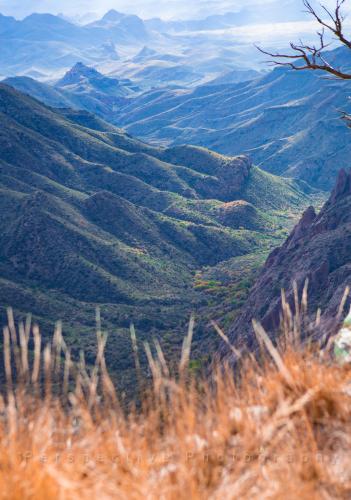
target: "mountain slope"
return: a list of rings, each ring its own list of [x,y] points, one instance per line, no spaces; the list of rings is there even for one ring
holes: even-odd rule
[[[190,143],[210,148],[224,154],[249,154],[257,164],[273,173],[302,179],[319,188],[332,189],[339,167],[346,167],[351,150],[349,132],[340,119],[340,110],[350,111],[349,92],[349,82],[323,80],[318,73],[291,71],[279,68],[258,79],[238,84],[204,85],[192,90],[155,90],[147,92],[128,102],[114,118],[132,134],[150,141],[171,145]],[[329,53],[327,57],[336,67],[350,67],[348,49],[342,48]]]
[[[301,179],[320,189],[331,190],[339,168],[347,168],[350,151],[349,130],[340,118],[341,110],[350,112],[349,83],[322,79],[318,73],[289,71],[285,69],[278,69],[258,79],[238,84],[209,84],[198,87],[194,90],[184,90],[156,89],[139,94],[128,93],[133,89],[132,83],[109,78],[100,74],[98,79],[84,77],[85,72],[96,74],[95,70],[87,68],[83,65],[78,65],[67,74],[76,73],[83,83],[55,88],[21,78],[6,80],[9,84],[42,100],[48,105],[55,106],[70,101],[75,108],[82,108],[95,113],[112,123],[125,127],[127,131],[150,142],[174,146],[192,143],[229,155],[248,154],[257,165],[274,174]],[[345,67],[349,64],[348,53],[345,49],[337,49],[328,56],[335,66]],[[94,88],[95,79],[99,86]],[[121,89],[124,96],[118,96]],[[62,100],[55,92],[62,94]]]
[[[78,63],[65,74],[55,85],[56,88],[67,89],[76,94],[88,93],[91,94],[95,92],[97,96],[100,95],[104,95],[106,99],[112,99],[118,97],[124,97],[133,93],[133,90],[137,90],[130,81],[126,80],[120,81],[115,78],[110,78],[103,75],[93,68],[88,67],[82,63]]]
[[[322,312],[321,318],[324,334],[330,332],[330,320],[335,317],[345,290],[351,283],[351,171],[341,170],[335,187],[329,199],[318,215],[312,207],[306,210],[302,218],[282,247],[274,250],[269,257],[257,281],[251,291],[245,306],[231,328],[231,339],[238,344],[254,342],[251,324],[252,319],[259,319],[267,330],[274,332],[279,328],[281,305],[280,289],[285,289],[288,302],[294,310],[293,284],[295,281],[300,294],[307,279],[308,281],[309,314],[315,314],[319,307]]]
[[[85,66],[83,63],[77,63],[54,85],[49,85],[25,76],[7,78],[2,82],[35,98],[52,107],[61,108],[65,108],[84,109],[101,117],[108,120],[113,121],[114,109],[120,106],[126,102],[127,98],[139,90],[131,81],[106,77],[93,68]]]
[[[2,217],[0,223],[0,299],[2,315],[7,305],[13,305],[19,313],[31,311],[48,326],[42,318],[64,319],[70,339],[76,348],[92,344],[93,311],[96,305],[102,306],[106,326],[118,331],[111,344],[109,354],[112,364],[119,368],[129,366],[131,357],[124,361],[114,359],[117,344],[119,352],[125,353],[128,345],[126,328],[133,319],[142,338],[147,338],[152,334],[165,335],[183,325],[191,310],[206,302],[207,296],[193,286],[196,272],[204,266],[213,266],[255,252],[262,254],[279,243],[299,211],[311,201],[308,186],[262,172],[245,157],[225,157],[197,147],[165,149],[152,147],[135,139],[88,113],[71,110],[56,111],[6,85],[0,84],[0,200]],[[176,334],[165,343],[178,342]]]

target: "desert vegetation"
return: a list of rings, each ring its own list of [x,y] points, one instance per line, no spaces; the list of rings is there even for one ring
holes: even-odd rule
[[[97,320],[98,349],[94,366],[86,365],[83,354],[75,361],[66,347],[59,325],[50,343],[44,345],[38,327],[27,322],[16,327],[10,310],[8,326],[4,330],[4,352],[3,367],[5,382],[0,402],[0,498],[136,498],[251,498],[349,498],[351,490],[350,455],[351,405],[350,366],[334,356],[334,337],[313,343],[302,340],[304,331],[317,325],[305,320],[306,295],[293,314],[286,302],[281,316],[282,334],[276,347],[261,326],[254,324],[259,348],[256,357],[238,352],[234,346],[228,347],[237,363],[222,361],[214,365],[211,379],[193,375],[190,361],[194,318],[191,319],[177,370],[169,368],[159,343],[144,346],[148,359],[152,382],[148,386],[141,377],[137,337],[132,327],[131,334],[135,363],[135,380],[140,392],[139,402],[124,406],[107,372],[104,355],[107,336]],[[217,325],[213,325],[226,345],[229,339]]]

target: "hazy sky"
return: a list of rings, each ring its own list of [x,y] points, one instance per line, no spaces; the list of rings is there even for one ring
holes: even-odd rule
[[[49,12],[55,14],[62,13],[70,16],[81,15],[92,12],[100,16],[112,8],[123,12],[136,14],[145,19],[153,17],[161,17],[166,19],[175,18],[188,18],[195,17],[199,18],[213,14],[236,11],[253,4],[275,3],[277,11],[281,14],[281,21],[284,22],[284,2],[290,2],[299,13],[303,10],[302,0],[0,0],[0,13],[20,18],[35,12]],[[323,4],[331,7],[335,5],[336,0],[321,0]],[[350,8],[351,2],[346,2],[346,7]],[[262,19],[262,22],[269,22],[269,19]],[[317,0],[312,0],[312,3],[317,3]]]
[[[18,0],[0,0],[0,12],[6,15],[12,15],[16,17],[22,17],[33,12],[40,12],[63,13],[70,15],[83,14],[89,12],[95,12],[100,15],[112,8],[124,12],[137,14],[144,18],[148,18],[156,16],[166,18],[189,18],[193,16],[200,17],[212,14],[231,11],[235,11],[250,4],[254,4],[272,2],[272,0],[131,0]],[[298,6],[302,4],[302,0],[295,0]]]

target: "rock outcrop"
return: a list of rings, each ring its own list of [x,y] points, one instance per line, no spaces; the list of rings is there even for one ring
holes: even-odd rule
[[[294,309],[293,283],[296,282],[300,293],[308,279],[309,314],[315,314],[317,309],[321,307],[322,315],[323,334],[328,333],[328,325],[332,324],[331,319],[335,317],[343,295],[347,286],[351,285],[351,171],[340,170],[335,187],[329,199],[317,216],[313,207],[308,208],[282,247],[274,250],[269,257],[257,281],[251,291],[247,302],[242,312],[231,327],[230,338],[237,345],[244,344],[253,345],[254,337],[251,324],[253,319],[259,320],[267,330],[274,334],[279,328],[281,312],[281,289],[285,289],[288,302]]]

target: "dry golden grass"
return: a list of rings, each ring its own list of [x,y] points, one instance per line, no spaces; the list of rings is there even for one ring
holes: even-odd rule
[[[142,409],[126,413],[121,410],[104,362],[103,351],[106,337],[98,330],[99,348],[96,366],[89,371],[82,360],[76,365],[71,361],[58,327],[51,344],[43,350],[38,329],[22,325],[16,330],[10,313],[9,327],[4,330],[4,362],[8,383],[0,403],[0,497],[5,499],[161,499],[278,499],[351,498],[351,367],[339,367],[327,353],[317,347],[301,349],[290,341],[281,354],[273,347],[260,327],[256,325],[259,338],[268,355],[260,366],[250,358],[241,362],[240,377],[233,377],[232,369],[222,367],[214,373],[211,383],[192,380],[187,372],[192,332],[192,322],[184,344],[180,372],[177,377],[171,376],[161,349],[157,344],[153,358],[150,348],[146,346],[155,387],[144,396]],[[33,335],[37,355],[28,357],[27,345]],[[138,365],[135,332],[131,331],[137,369]]]

